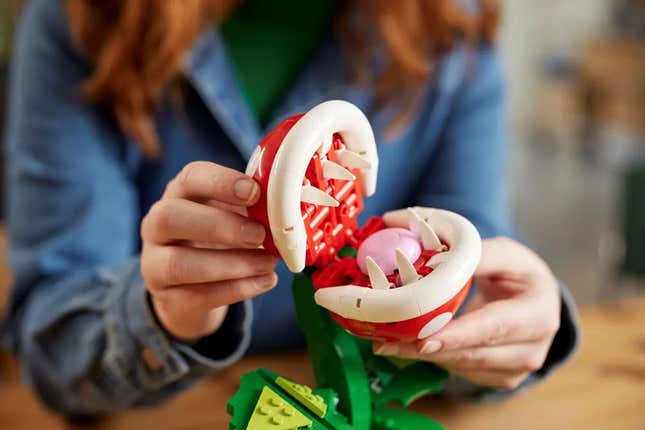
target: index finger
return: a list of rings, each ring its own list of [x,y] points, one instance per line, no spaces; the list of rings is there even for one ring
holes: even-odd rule
[[[463,315],[451,321],[439,333],[416,343],[421,352],[434,352],[477,347],[503,345],[539,339],[543,336],[543,327],[539,324],[534,324],[535,318],[526,314],[526,308],[522,307],[522,313],[518,308],[517,302],[508,299],[489,303],[478,309]]]
[[[251,206],[259,199],[260,189],[257,183],[250,177],[238,171],[210,162],[198,161],[187,164],[182,170],[167,186],[164,197],[178,198],[201,201],[214,200],[238,206]]]

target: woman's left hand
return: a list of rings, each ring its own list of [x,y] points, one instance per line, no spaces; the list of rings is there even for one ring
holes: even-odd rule
[[[516,388],[531,373],[541,368],[558,329],[560,320],[560,296],[557,281],[545,262],[532,251],[523,245],[508,238],[500,237],[482,241],[482,258],[474,276],[478,290],[461,316],[453,320],[440,332],[416,343],[374,343],[375,354],[433,362],[454,374],[479,385],[508,389]]]

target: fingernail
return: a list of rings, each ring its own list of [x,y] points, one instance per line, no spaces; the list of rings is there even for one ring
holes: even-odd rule
[[[268,275],[264,276],[258,278],[256,282],[259,288],[263,289],[267,289],[271,288],[276,285],[277,280],[277,276],[273,274]]]
[[[426,354],[430,354],[436,352],[440,350],[442,346],[442,342],[438,340],[431,340],[427,342],[426,342],[424,346],[422,347],[421,352],[421,353]]]
[[[234,193],[237,198],[246,202],[251,202],[256,196],[259,191],[259,188],[257,184],[253,179],[247,178],[243,178],[237,180],[234,185],[233,189]]]
[[[253,222],[247,222],[242,225],[240,236],[241,240],[245,243],[252,246],[259,246],[263,241],[265,237],[265,231],[264,227],[260,224]]]
[[[377,348],[375,352],[375,354],[379,355],[383,355],[387,356],[396,355],[400,352],[400,348],[398,345],[389,343],[384,343],[384,344]]]

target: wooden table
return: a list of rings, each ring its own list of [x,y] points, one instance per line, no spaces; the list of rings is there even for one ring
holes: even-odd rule
[[[415,410],[426,412],[451,429],[600,429],[645,430],[645,297],[613,304],[586,308],[582,312],[584,335],[582,347],[575,359],[547,380],[505,401],[491,404],[470,404],[466,402],[441,399],[424,399],[413,406]],[[305,353],[291,353],[246,359],[226,371],[220,373],[182,394],[166,405],[151,409],[127,413],[90,425],[72,425],[43,409],[28,389],[20,385],[15,376],[0,382],[0,429],[52,429],[91,428],[115,430],[126,429],[227,429],[225,402],[235,392],[241,374],[257,367],[267,367],[278,373],[305,383],[312,383],[312,376]]]

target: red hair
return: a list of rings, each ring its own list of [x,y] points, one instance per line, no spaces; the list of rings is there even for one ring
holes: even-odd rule
[[[159,154],[158,138],[154,128],[153,116],[163,90],[181,77],[185,55],[203,28],[215,21],[220,21],[233,10],[237,2],[232,0],[66,0],[66,6],[75,40],[94,65],[93,73],[81,88],[89,102],[106,106],[114,115],[120,127],[137,141],[147,155],[153,157]],[[338,27],[345,45],[359,61],[353,65],[358,76],[368,76],[375,82],[378,98],[382,101],[392,100],[405,89],[415,90],[431,76],[433,61],[452,48],[457,41],[464,40],[473,44],[492,39],[498,22],[499,12],[496,0],[480,0],[478,14],[469,13],[457,5],[457,0],[351,0],[346,2],[338,18]],[[376,76],[371,76],[364,61],[375,43],[383,46],[389,59],[386,69]],[[356,25],[356,13],[365,18],[363,26]],[[376,28],[376,34],[369,34],[368,28]]]

